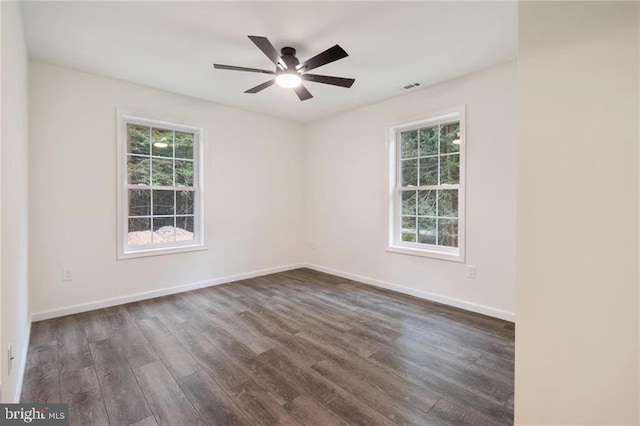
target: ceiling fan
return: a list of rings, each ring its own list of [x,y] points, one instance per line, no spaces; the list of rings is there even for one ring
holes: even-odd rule
[[[296,50],[291,47],[282,47],[280,55],[266,37],[256,36],[248,36],[251,41],[275,64],[275,71],[218,64],[214,64],[215,69],[231,70],[260,73],[274,75],[273,79],[267,81],[244,92],[255,94],[275,84],[285,88],[292,88],[302,102],[313,97],[309,91],[302,85],[303,81],[315,82],[349,88],[353,85],[355,79],[313,74],[307,72],[314,69],[349,56],[340,46],[336,45],[301,63],[296,57]]]

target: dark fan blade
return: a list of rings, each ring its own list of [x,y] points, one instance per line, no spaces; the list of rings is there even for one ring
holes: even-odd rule
[[[297,66],[297,69],[301,70],[308,71],[338,60],[348,56],[348,54],[338,45],[336,45],[311,58]]]
[[[352,86],[356,79],[329,76],[313,74],[305,74],[301,77],[305,80],[313,82],[327,84],[349,88]]]
[[[214,64],[214,68],[217,69],[229,70],[238,71],[252,72],[259,73],[271,74],[275,74],[275,72],[273,71],[259,69],[242,67],[226,65],[216,64]]]
[[[311,94],[304,86],[301,85],[294,88],[295,92],[301,101],[307,100],[313,97]]]
[[[250,93],[254,94],[259,92],[269,87],[275,83],[275,79],[273,79],[266,82],[247,90],[243,93]]]
[[[274,47],[271,43],[266,37],[256,36],[248,36],[255,45],[276,65],[280,65],[283,69],[287,69],[286,65]]]

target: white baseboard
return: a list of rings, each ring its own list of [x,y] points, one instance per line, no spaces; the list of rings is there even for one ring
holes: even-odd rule
[[[13,399],[13,403],[19,403],[23,386],[23,382],[26,366],[30,337],[32,318],[27,327],[26,335],[24,341],[20,359],[17,372],[17,380],[14,394]]]
[[[227,283],[271,274],[290,270],[305,267],[305,264],[292,264],[270,268],[203,281],[166,288],[116,297],[88,303],[75,305],[33,313],[30,319],[35,322],[54,318],[108,307],[169,295],[183,292]]]
[[[505,320],[514,322],[516,317],[514,313],[466,301],[387,282],[368,277],[313,264],[299,263],[270,268],[204,281],[112,298],[88,303],[69,306],[61,308],[33,313],[31,318],[33,322],[104,308],[193,290],[276,273],[304,267],[337,276],[420,298]]]
[[[305,267],[321,272],[337,276],[401,293],[443,304],[482,314],[493,317],[513,322],[515,322],[515,313],[510,312],[453,298],[432,293],[379,280],[326,267],[313,264],[306,264]]]

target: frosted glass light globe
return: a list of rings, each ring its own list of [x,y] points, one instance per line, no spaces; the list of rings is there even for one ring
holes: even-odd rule
[[[298,87],[301,83],[301,77],[296,73],[280,73],[276,78],[276,83],[280,86],[286,88],[293,88]]]

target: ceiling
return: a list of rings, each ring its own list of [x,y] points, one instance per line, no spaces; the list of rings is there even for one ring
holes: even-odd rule
[[[513,2],[245,2],[26,2],[22,4],[29,56],[33,59],[119,79],[244,109],[303,122],[307,122],[405,93],[401,87],[419,81],[423,87],[513,60],[517,53],[517,3]],[[349,53],[349,57],[317,69],[313,73],[355,78],[357,82],[349,89],[313,83],[305,83],[315,98],[301,103],[292,90],[273,86],[258,94],[244,94],[243,91],[267,80],[266,75],[212,69],[213,62],[272,70],[273,65],[246,36],[257,35],[268,37],[278,50],[285,45],[298,49],[298,58],[302,61],[338,43]]]

